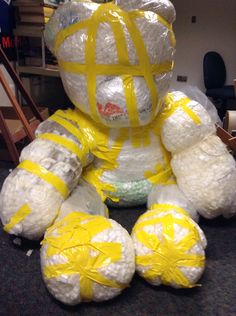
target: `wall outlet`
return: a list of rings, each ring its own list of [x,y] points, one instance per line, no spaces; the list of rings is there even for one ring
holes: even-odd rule
[[[187,76],[182,75],[178,75],[177,77],[177,81],[180,82],[187,82],[188,78]]]

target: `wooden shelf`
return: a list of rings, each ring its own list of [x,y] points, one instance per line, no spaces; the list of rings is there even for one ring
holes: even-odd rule
[[[40,37],[40,39],[43,35],[44,28],[39,28],[31,27],[33,28],[27,27],[17,27],[17,28],[13,30],[13,34],[16,36],[34,37]]]
[[[16,68],[17,72],[23,74],[21,73],[36,75],[46,76],[55,77],[60,77],[59,69],[57,68],[48,68],[29,66],[17,66]]]

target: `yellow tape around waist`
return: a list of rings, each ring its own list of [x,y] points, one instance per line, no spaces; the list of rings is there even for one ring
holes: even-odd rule
[[[32,212],[28,204],[25,204],[12,216],[9,223],[4,226],[4,230],[9,233],[13,227],[17,225],[17,224],[21,222]]]
[[[122,253],[122,248],[120,243],[112,242],[96,242],[92,241],[93,237],[107,229],[112,228],[111,224],[108,220],[101,216],[92,216],[82,213],[72,212],[66,217],[52,226],[47,231],[46,236],[42,243],[47,246],[46,256],[48,257],[60,254],[60,256],[64,256],[68,262],[52,265],[46,265],[43,269],[44,276],[48,279],[58,277],[62,275],[68,275],[79,274],[80,282],[80,293],[82,301],[90,301],[93,297],[93,283],[114,288],[123,288],[127,286],[126,284],[121,284],[115,281],[109,279],[102,275],[100,268],[104,267],[121,259]],[[91,251],[95,251],[96,255],[91,256]]]
[[[82,149],[78,148],[80,147],[72,141],[62,136],[50,133],[46,133],[44,134],[40,134],[38,137],[38,138],[48,140],[60,145],[64,147],[68,150],[76,155],[81,162],[83,167],[84,165],[85,167],[86,163],[85,154]]]
[[[57,176],[43,167],[31,161],[27,160],[25,160],[19,164],[17,168],[26,170],[28,172],[33,174],[37,176],[54,187],[63,197],[65,199],[67,198],[69,194],[69,190],[67,186],[63,180],[62,180]]]
[[[188,267],[203,268],[205,263],[205,255],[191,254],[189,252],[191,248],[200,241],[200,236],[194,224],[185,216],[180,219],[174,218],[171,214],[167,214],[160,217],[148,219],[151,215],[149,212],[140,217],[144,220],[137,223],[133,229],[133,233],[139,241],[149,249],[150,249],[150,253],[143,255],[137,255],[135,263],[146,268],[143,271],[142,276],[148,280],[153,280],[160,278],[162,283],[167,285],[175,283],[183,287],[190,288],[200,285],[193,285],[181,270],[180,267]],[[162,225],[162,238],[157,237],[157,235],[148,233],[144,230],[144,226],[155,225],[158,224]],[[188,234],[179,241],[175,243],[175,233],[174,226],[178,225],[188,230]],[[162,205],[162,209],[166,209],[174,207]]]

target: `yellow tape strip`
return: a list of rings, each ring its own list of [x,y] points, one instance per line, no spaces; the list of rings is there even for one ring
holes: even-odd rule
[[[183,209],[183,208],[170,204],[154,204],[150,206],[150,210],[152,210],[146,214],[146,218],[150,217],[156,214],[157,211],[162,212],[166,212],[174,210],[175,211],[187,216],[189,216],[188,212]],[[152,211],[154,212],[151,212]]]
[[[95,283],[113,288],[123,288],[127,286],[126,284],[120,284],[103,276],[100,271],[101,268],[118,261],[121,259],[122,251],[121,243],[95,242],[92,241],[93,237],[107,229],[112,228],[111,224],[108,220],[101,216],[92,216],[82,213],[78,213],[72,212],[66,217],[47,230],[46,237],[41,244],[47,245],[47,255],[48,257],[60,254],[67,259],[66,263],[45,266],[43,269],[44,276],[48,279],[57,277],[63,275],[79,274],[80,278],[80,287],[81,297],[83,301],[90,301],[93,297],[93,284]],[[90,255],[91,251],[97,252],[97,254],[93,256]]]
[[[119,13],[123,20],[129,32],[134,44],[140,64],[140,66],[143,72],[143,75],[145,79],[152,98],[152,118],[156,117],[155,116],[156,110],[158,106],[158,94],[156,86],[151,70],[151,66],[149,61],[149,57],[147,51],[141,34],[139,30],[134,21],[130,20],[128,14],[121,10]]]
[[[117,76],[127,75],[138,76],[142,76],[143,74],[142,70],[139,65],[124,65],[100,64],[96,64],[94,67],[94,73],[96,73],[96,75]],[[69,62],[61,60],[59,60],[59,65],[64,71],[77,74],[81,74],[86,75],[87,73],[87,68],[85,64],[79,64],[76,62]],[[171,63],[167,61],[161,64],[151,64],[151,74],[157,76],[162,74],[162,73],[171,71],[173,67]]]
[[[16,225],[21,222],[32,212],[28,204],[25,204],[12,216],[9,223],[4,226],[4,230],[9,233],[12,228]]]
[[[70,140],[62,136],[50,133],[47,133],[43,134],[39,134],[37,138],[48,140],[57,144],[64,147],[65,148],[76,155],[81,162],[82,166],[85,166],[86,164],[85,153],[81,150],[77,144]]]
[[[83,135],[80,130],[68,121],[67,119],[63,118],[56,114],[53,114],[49,119],[56,122],[57,123],[63,127],[69,132],[77,138],[82,145],[83,143],[83,139],[84,139]]]
[[[55,38],[54,45],[54,51],[55,55],[57,54],[59,49],[61,45],[65,40],[68,37],[74,34],[82,29],[86,29],[88,27],[89,21],[90,20],[84,20],[71,25],[70,25],[64,29],[60,30],[57,34]]]
[[[192,247],[200,241],[200,236],[194,224],[185,216],[180,219],[175,218],[170,213],[157,218],[150,219],[150,217],[158,213],[159,210],[167,210],[175,208],[177,210],[182,214],[185,214],[185,211],[178,207],[171,205],[162,204],[158,205],[152,205],[157,209],[151,212],[146,213],[139,218],[140,222],[137,223],[133,229],[133,233],[139,241],[149,249],[151,250],[151,253],[144,255],[136,256],[136,264],[146,267],[141,275],[148,280],[154,280],[159,277],[162,283],[168,285],[174,282],[184,287],[190,288],[199,285],[192,285],[190,282],[179,268],[182,267],[204,267],[205,260],[205,256],[196,254],[190,254],[189,251]],[[189,234],[176,243],[174,241],[174,225],[176,224],[189,230]],[[161,223],[162,227],[162,237],[160,240],[155,234],[150,234],[144,231],[144,227]]]
[[[171,169],[170,164],[164,166],[164,168],[159,162],[156,167],[155,173],[149,170],[147,170],[144,174],[145,178],[150,182],[155,185],[160,184],[164,184],[168,182],[173,174]]]
[[[31,161],[27,160],[25,160],[18,165],[17,168],[26,170],[28,172],[33,174],[37,176],[54,187],[63,197],[65,199],[67,198],[69,194],[69,190],[67,186],[63,180],[62,180],[57,176],[43,167]]]
[[[169,93],[166,98],[165,100],[166,106],[160,115],[157,122],[157,129],[156,127],[157,133],[159,133],[158,129],[161,129],[162,126],[165,121],[169,117],[179,108],[180,108],[190,117],[193,122],[197,125],[201,124],[201,121],[197,114],[194,113],[188,106],[188,104],[191,100],[187,97],[181,98],[180,100],[176,101],[175,101],[172,93]]]

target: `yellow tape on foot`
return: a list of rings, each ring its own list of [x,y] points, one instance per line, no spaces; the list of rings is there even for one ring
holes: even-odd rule
[[[49,279],[58,277],[62,275],[70,275],[77,274],[80,278],[80,293],[82,301],[91,301],[93,297],[93,283],[113,288],[125,288],[127,284],[121,284],[102,275],[100,268],[107,266],[120,260],[122,253],[122,248],[120,243],[112,242],[96,242],[92,241],[93,237],[107,229],[112,228],[111,222],[102,216],[93,216],[82,213],[73,212],[47,230],[46,236],[42,243],[47,246],[47,257],[49,257],[60,254],[60,256],[64,256],[68,261],[64,263],[46,265],[43,269],[43,273],[45,278]],[[91,257],[91,251],[96,253]]]
[[[191,248],[202,241],[197,228],[187,215],[185,217],[185,211],[180,208],[170,205],[161,204],[159,205],[153,205],[154,210],[143,214],[133,229],[132,235],[136,237],[140,243],[150,250],[148,254],[136,256],[136,264],[142,267],[142,272],[139,272],[143,277],[151,282],[160,279],[161,283],[167,285],[176,284],[182,287],[191,288],[198,285],[191,283],[181,269],[183,267],[203,268],[205,264],[205,256],[203,255],[190,253]],[[175,225],[182,227],[188,231],[186,235],[175,243]],[[145,230],[145,227],[158,225],[161,225],[160,235],[149,233]],[[181,218],[177,218],[171,214],[160,214],[161,210],[166,211],[173,209],[174,207],[179,213],[184,214]],[[157,217],[152,217],[156,215],[160,215]]]

